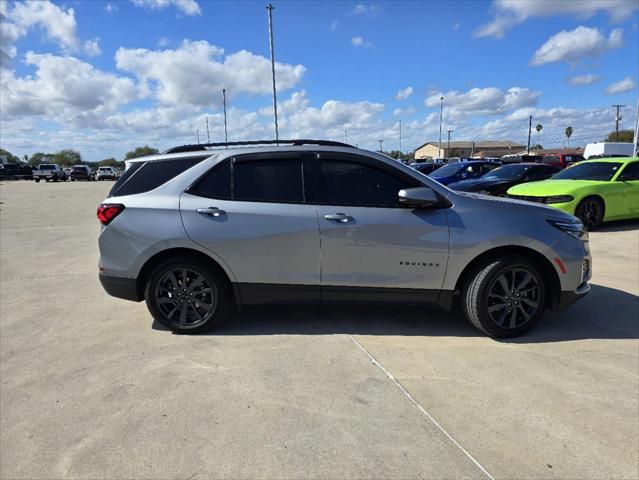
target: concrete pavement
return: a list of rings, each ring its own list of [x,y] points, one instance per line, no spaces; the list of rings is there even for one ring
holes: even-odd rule
[[[176,336],[154,324],[144,305],[113,299],[103,292],[97,279],[97,238],[99,227],[94,210],[112,183],[47,183],[17,182],[0,184],[0,478],[488,478],[639,478],[639,224],[612,225],[590,235],[595,267],[591,295],[565,312],[547,315],[534,331],[522,338],[500,342],[483,336],[459,316],[425,308],[299,307],[250,308],[232,316],[217,330],[202,336]]]

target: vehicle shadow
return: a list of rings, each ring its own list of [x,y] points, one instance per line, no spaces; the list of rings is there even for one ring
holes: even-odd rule
[[[288,335],[330,335],[337,334],[403,336],[437,336],[480,337],[485,336],[473,327],[459,311],[447,312],[434,307],[396,306],[368,306],[334,305],[324,307],[299,305],[244,306],[241,311],[232,313],[211,331],[199,335],[225,336]],[[592,284],[592,290],[588,296],[563,312],[548,312],[534,329],[521,337],[496,341],[504,343],[541,343],[591,339],[639,339],[639,297],[623,291]],[[159,330],[167,329],[155,321],[152,328]]]
[[[605,223],[595,230],[594,234],[601,232],[611,232],[634,231],[639,231],[639,220],[625,220],[621,221],[617,221]]]

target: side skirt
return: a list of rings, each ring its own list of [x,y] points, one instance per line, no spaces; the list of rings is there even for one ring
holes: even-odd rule
[[[448,311],[451,307],[453,292],[429,289],[411,289],[367,287],[305,285],[242,283],[236,283],[233,288],[239,293],[239,304],[244,305],[267,304],[387,304],[439,305]]]

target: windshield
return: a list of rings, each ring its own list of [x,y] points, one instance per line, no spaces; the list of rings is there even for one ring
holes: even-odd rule
[[[85,169],[85,167],[82,167],[77,166],[73,167],[73,170],[76,171],[84,171]]]
[[[430,176],[437,178],[445,177],[454,175],[462,169],[469,165],[464,163],[460,162],[459,163],[449,164],[442,167],[434,171]]]
[[[600,181],[610,181],[623,164],[614,162],[589,162],[582,162],[568,168],[554,175],[551,179],[587,180]]]
[[[491,171],[482,177],[482,179],[495,179],[504,180],[517,179],[522,177],[533,165],[507,165],[495,169]]]
[[[48,164],[43,164],[42,166],[41,164],[39,168],[43,170],[51,170],[56,168],[56,165]]]

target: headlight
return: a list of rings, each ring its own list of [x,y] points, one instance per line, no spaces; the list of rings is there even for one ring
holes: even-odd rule
[[[550,219],[546,221],[551,225],[565,233],[585,242],[588,241],[588,233],[587,231],[581,222],[573,222],[562,220],[554,220]]]
[[[559,195],[555,196],[550,196],[546,197],[545,196],[544,203],[550,204],[557,203],[566,203],[570,202],[574,200],[574,197],[570,195]]]

